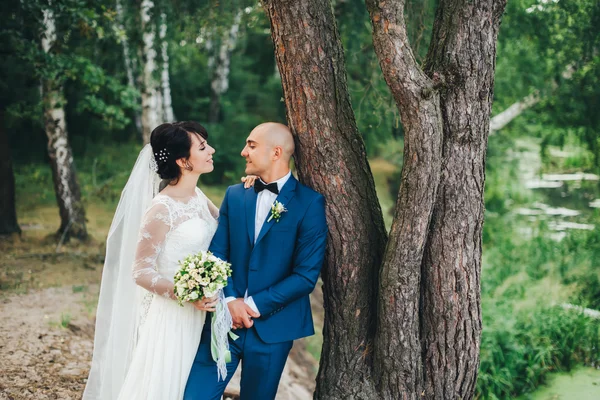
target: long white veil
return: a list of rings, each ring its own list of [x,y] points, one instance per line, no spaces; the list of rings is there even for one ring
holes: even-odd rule
[[[89,377],[83,396],[83,400],[108,399],[116,399],[126,376],[137,340],[137,332],[142,310],[141,303],[146,291],[135,284],[131,274],[142,218],[159,189],[160,179],[156,171],[156,164],[151,146],[147,144],[141,151],[122,194],[108,234],[105,260],[97,310],[93,357]]]

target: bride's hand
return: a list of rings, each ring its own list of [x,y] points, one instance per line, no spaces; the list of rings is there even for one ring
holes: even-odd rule
[[[243,177],[242,176],[241,181],[244,182],[244,188],[248,189],[249,188],[253,186],[255,181],[258,177],[259,176],[249,175],[245,176],[247,177]]]
[[[195,307],[197,309],[201,311],[213,312],[216,310],[216,306],[219,301],[219,299],[217,295],[213,296],[215,297],[209,298],[205,298],[192,303]]]

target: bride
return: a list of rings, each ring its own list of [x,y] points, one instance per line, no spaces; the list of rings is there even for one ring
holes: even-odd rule
[[[196,187],[200,174],[212,172],[214,150],[207,142],[208,134],[204,127],[195,122],[164,123],[152,131],[150,143],[141,151],[122,195],[109,231],[97,315],[93,357],[89,378],[83,396],[83,400],[181,399],[200,340],[207,311],[212,312],[219,306],[220,320],[214,322],[219,344],[218,359],[214,366],[224,373],[225,355],[228,349],[227,333],[231,325],[230,315],[218,296],[179,306],[173,291],[173,277],[178,268],[177,262],[186,256],[208,248],[217,227],[218,208]],[[168,185],[158,194],[161,179],[168,181]]]

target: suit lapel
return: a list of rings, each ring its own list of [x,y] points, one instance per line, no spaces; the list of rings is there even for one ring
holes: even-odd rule
[[[257,199],[257,195],[254,189],[250,188],[245,191],[245,199],[246,217],[247,231],[251,245],[254,244],[255,228],[255,219]]]
[[[295,192],[297,181],[291,174],[290,177],[283,187],[281,191],[275,201],[282,203],[287,209],[287,205],[292,198],[295,194]],[[265,236],[273,225],[277,223],[273,218],[268,223],[267,221],[270,217],[271,213],[269,211],[260,231],[259,235],[256,241],[255,246],[259,243],[261,239]],[[285,213],[283,213],[281,218],[285,218]]]

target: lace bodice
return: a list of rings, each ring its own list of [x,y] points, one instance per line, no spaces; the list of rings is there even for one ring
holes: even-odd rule
[[[190,254],[203,250],[207,250],[217,227],[218,210],[200,190],[196,188],[196,195],[186,203],[181,202],[163,194],[159,194],[154,198],[150,207],[145,213],[140,231],[133,268],[133,278],[138,285],[155,294],[175,299],[173,292],[173,277],[178,268],[178,261]]]

